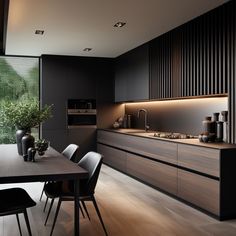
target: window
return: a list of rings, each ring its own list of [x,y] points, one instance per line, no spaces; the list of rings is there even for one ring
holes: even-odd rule
[[[35,98],[39,99],[39,58],[21,57],[7,57],[3,56],[5,57],[0,57],[0,108],[3,101],[13,101],[17,100]],[[15,143],[15,127],[0,127],[0,143]],[[31,130],[36,138],[38,135],[38,129]]]

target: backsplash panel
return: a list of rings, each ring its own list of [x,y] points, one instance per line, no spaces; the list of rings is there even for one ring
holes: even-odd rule
[[[137,128],[144,129],[144,114],[141,114],[140,118],[137,118],[138,110],[143,108],[148,111],[148,117],[147,119],[150,126],[150,130],[158,131],[173,132],[187,133],[188,134],[197,135],[202,132],[202,122],[205,116],[211,116],[215,112],[220,112],[224,110],[228,110],[228,97],[215,97],[213,98],[207,98],[191,99],[164,101],[151,102],[135,103],[129,103],[125,105],[125,114],[132,114],[132,128]],[[221,115],[220,118],[221,121]]]

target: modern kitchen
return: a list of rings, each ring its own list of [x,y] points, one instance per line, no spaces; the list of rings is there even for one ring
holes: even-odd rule
[[[2,56],[39,57],[39,95],[41,105],[52,104],[52,117],[41,125],[39,135],[50,142],[50,146],[59,152],[63,152],[64,148],[70,144],[75,144],[79,147],[76,159],[77,163],[90,151],[96,152],[102,155],[103,161],[95,192],[97,202],[106,230],[102,228],[98,217],[92,205],[87,204],[90,217],[79,214],[80,235],[220,235],[236,235],[236,160],[236,2],[223,0],[211,1],[191,1],[181,0],[179,4],[174,1],[129,1],[118,4],[116,13],[116,2],[104,0],[99,4],[91,1],[64,1],[56,2],[20,0],[8,0],[2,14],[3,33]],[[45,214],[42,210],[46,200],[45,196],[38,201],[44,183],[22,183],[38,205],[28,211],[33,235],[49,235],[52,224],[52,219],[44,226]],[[54,235],[73,235],[73,202],[63,202],[54,231]],[[15,223],[15,218],[9,218],[0,216],[0,236],[18,235],[18,229],[10,232],[10,225]],[[22,221],[22,229],[27,234],[27,229]],[[30,35],[36,29],[42,33]],[[114,22],[104,22],[111,18]],[[91,30],[82,25],[91,26]]]

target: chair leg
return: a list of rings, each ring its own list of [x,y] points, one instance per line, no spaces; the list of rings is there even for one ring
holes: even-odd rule
[[[99,209],[94,196],[91,197],[91,198],[95,208],[100,221],[104,230],[106,236],[109,234],[107,232],[105,226],[100,213]]]
[[[90,217],[86,206],[84,201],[81,201],[87,216],[90,221]]]
[[[20,235],[21,236],[22,236],[22,233],[20,224],[19,217],[18,213],[17,212],[16,216],[19,229]]]
[[[46,199],[46,201],[44,207],[43,212],[45,212],[48,200],[48,196]]]
[[[46,219],[44,224],[46,227],[47,221],[48,220],[52,207],[54,202],[54,198],[52,198],[49,209]]]
[[[79,202],[79,207],[82,214],[83,218],[85,218],[84,211],[83,213],[83,208],[81,206]]]
[[[50,236],[52,236],[55,225],[59,211],[61,204],[61,198],[59,198],[57,207],[54,219],[52,227],[50,234]]]
[[[27,211],[25,208],[24,212],[24,216],[25,220],[29,235],[32,236],[30,225],[27,213]]]
[[[44,191],[44,190],[46,183],[45,181],[44,184],[41,194],[39,201],[41,201]]]

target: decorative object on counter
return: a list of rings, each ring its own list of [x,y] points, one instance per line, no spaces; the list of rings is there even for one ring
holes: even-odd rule
[[[40,109],[40,105],[38,100],[34,99],[26,99],[28,100],[23,100],[19,101],[11,102],[8,101],[3,104],[1,108],[0,118],[2,123],[3,124],[9,127],[14,127],[14,125],[17,129],[18,130],[22,130],[16,132],[16,139],[18,151],[19,155],[23,155],[23,149],[22,144],[23,134],[29,135],[31,128],[39,126],[40,124],[49,118],[52,117],[51,112],[52,105],[46,105]],[[27,156],[27,148],[25,152]]]
[[[123,128],[128,128],[127,125],[127,118],[128,120],[127,115],[126,113],[123,118],[122,127]]]
[[[224,121],[223,128],[223,141],[227,143],[228,143],[228,111],[221,111],[222,119],[223,123]]]
[[[221,121],[217,121],[216,124],[217,124],[216,133],[216,141],[218,142],[222,142],[223,140],[223,122]]]
[[[123,117],[119,117],[113,124],[113,128],[117,129],[122,127],[123,121]]]
[[[201,142],[205,142],[206,144],[209,140],[209,135],[207,134],[203,134],[205,133],[199,135],[199,141]]]
[[[215,133],[212,133],[205,132],[201,133],[198,137],[200,142],[206,142],[204,143],[210,142],[214,142],[216,140],[216,136]]]
[[[123,118],[122,127],[123,128],[131,128],[131,117],[133,116],[126,114],[125,114]]]
[[[39,152],[37,153],[41,156],[44,155],[45,151],[48,149],[49,145],[50,142],[44,139],[40,139],[36,141],[35,144],[35,150]]]
[[[120,126],[118,122],[116,120],[113,124],[113,128],[118,129]]]
[[[219,112],[215,112],[214,114],[213,112],[213,121],[219,121],[219,117],[220,113]]]
[[[113,124],[113,128],[117,129],[120,128],[131,128],[132,126],[131,121],[132,123],[132,115],[125,114],[123,117],[119,117]]]
[[[27,134],[23,136],[21,141],[22,145],[22,149],[23,155],[24,160],[27,161],[28,159],[28,149],[34,147],[34,142],[35,140],[33,136],[29,133],[27,133]]]
[[[211,116],[207,116],[206,115],[205,120],[202,121],[203,128],[203,132],[200,134],[199,141],[206,142],[211,141],[209,142],[214,142],[216,138],[216,122],[219,118],[219,113],[213,113],[213,121]]]
[[[132,128],[132,115],[127,115],[127,128]]]
[[[206,115],[205,120],[202,121],[203,127],[203,132],[214,133],[215,133],[215,127],[214,120],[213,122],[211,116],[207,116]]]
[[[217,134],[217,122],[219,121],[219,117],[220,113],[219,112],[215,112],[214,114],[213,112],[213,116],[214,128],[214,133]]]

